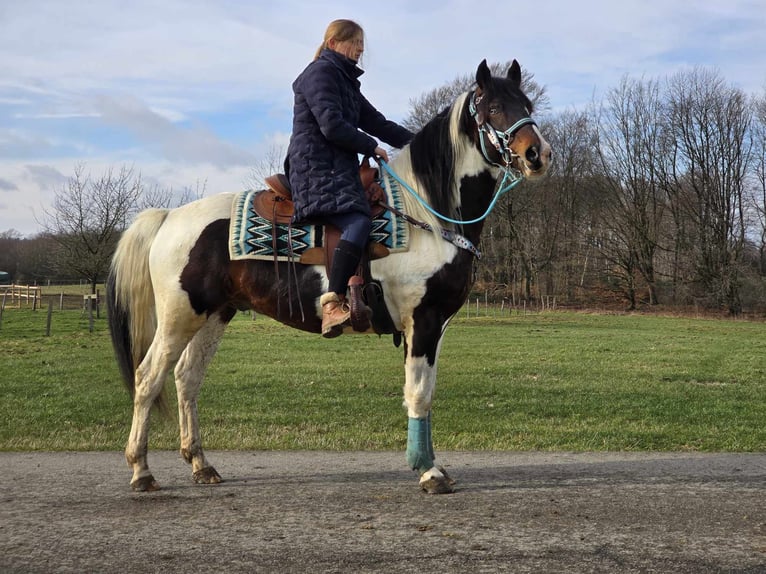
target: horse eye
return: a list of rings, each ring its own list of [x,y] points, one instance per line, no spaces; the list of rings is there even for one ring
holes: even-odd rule
[[[500,108],[497,106],[490,106],[489,111],[490,115],[496,115],[500,113]]]

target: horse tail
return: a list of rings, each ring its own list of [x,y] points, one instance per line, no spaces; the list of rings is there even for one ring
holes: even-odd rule
[[[138,366],[146,355],[156,330],[156,307],[149,265],[149,252],[155,237],[166,218],[169,210],[163,209],[149,209],[142,212],[122,235],[113,257],[106,285],[108,319],[112,342],[123,381],[132,397],[135,391],[135,373]]]

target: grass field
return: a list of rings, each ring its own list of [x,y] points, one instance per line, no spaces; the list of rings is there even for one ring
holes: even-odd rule
[[[448,329],[442,351],[434,411],[434,441],[437,449],[766,451],[766,322],[553,312],[500,318],[457,318]],[[270,319],[240,314],[235,318],[212,365],[199,400],[204,446],[213,449],[405,449],[407,420],[402,405],[403,353],[392,345],[390,337],[362,335],[329,340],[283,327]],[[108,450],[124,448],[132,409],[114,362],[105,319],[96,320],[94,333],[88,332],[88,318],[78,311],[54,311],[52,336],[44,337],[46,312],[6,308],[0,327],[0,450]],[[178,445],[176,421],[153,416],[150,448],[175,449]],[[169,398],[175,399],[169,378]]]

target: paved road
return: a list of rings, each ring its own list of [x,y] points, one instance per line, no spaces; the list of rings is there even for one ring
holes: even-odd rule
[[[211,452],[209,458],[228,482],[215,486],[193,485],[190,470],[175,452],[150,452],[150,464],[163,489],[155,493],[131,493],[128,472],[121,453],[0,453],[4,477],[0,486],[0,573],[94,572],[286,572],[386,572],[651,573],[766,572],[766,455],[712,454],[445,453],[441,460],[459,483],[457,493],[433,497],[419,492],[414,474],[405,470],[403,453]]]

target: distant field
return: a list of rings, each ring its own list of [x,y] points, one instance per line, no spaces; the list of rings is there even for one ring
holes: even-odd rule
[[[506,317],[457,318],[448,329],[442,351],[434,412],[434,440],[437,449],[766,451],[766,323],[725,320],[551,312]],[[390,337],[348,336],[332,340],[292,330],[266,318],[238,314],[224,338],[201,394],[200,413],[205,447],[220,449],[405,449],[407,417],[402,407],[403,351],[393,347]],[[6,308],[0,327],[0,450],[122,450],[130,425],[131,403],[118,377],[103,313],[90,334],[86,315],[78,311],[54,311],[52,336],[43,336],[47,312]],[[177,422],[153,416],[150,448],[178,448]]]

